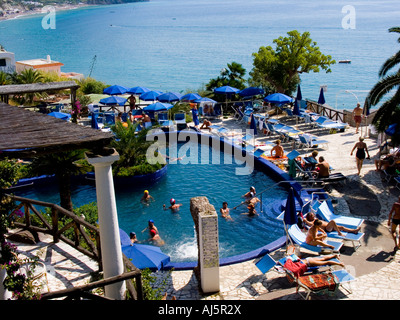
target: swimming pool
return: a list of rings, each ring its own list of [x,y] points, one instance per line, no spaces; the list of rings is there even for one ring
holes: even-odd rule
[[[277,183],[261,171],[255,170],[250,175],[237,175],[235,170],[245,164],[232,156],[226,157],[222,151],[211,147],[204,149],[198,144],[189,146],[187,143],[176,146],[180,156],[185,156],[180,160],[169,159],[167,174],[154,184],[149,186],[115,185],[119,227],[127,233],[135,231],[140,242],[148,241],[148,232],[140,232],[146,228],[149,219],[153,219],[165,244],[161,249],[171,257],[171,261],[178,262],[197,261],[197,246],[194,225],[189,209],[191,197],[206,196],[215,208],[219,216],[218,222],[219,226],[220,258],[224,258],[245,253],[261,247],[275,240],[283,235],[282,223],[273,218],[280,213],[276,209],[287,196],[287,192],[283,187],[277,186],[264,193],[264,212],[260,212],[260,205],[255,206],[260,216],[250,217],[241,214],[247,211],[247,206],[241,205],[236,210],[232,208],[243,201],[242,195],[248,191],[251,185],[259,192]],[[59,194],[51,187],[44,186],[19,190],[18,195],[50,202],[59,203]],[[79,206],[96,200],[96,194],[94,184],[74,184],[72,191],[73,204]],[[175,198],[177,203],[183,203],[179,213],[173,213],[169,210],[163,210],[163,203],[168,207],[170,198]],[[233,221],[228,221],[221,217],[219,213],[223,201],[227,201]],[[140,199],[146,188],[155,199],[148,206],[141,203]],[[197,163],[193,157],[193,150],[196,150]],[[170,154],[168,148],[165,154]]]

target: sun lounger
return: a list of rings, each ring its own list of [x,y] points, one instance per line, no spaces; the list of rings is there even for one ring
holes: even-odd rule
[[[331,129],[344,130],[348,124],[340,122],[331,120],[331,119],[321,116],[316,119],[315,123],[318,127],[327,129]]]
[[[361,239],[364,237],[364,233],[358,232],[360,233],[355,234],[353,233],[341,231],[342,235],[341,237],[336,230],[331,232],[327,232],[328,237],[336,239],[340,239],[346,241],[351,241],[355,250],[357,250],[361,245]]]
[[[320,139],[317,138],[307,134],[300,134],[299,137],[300,143],[301,141],[301,146],[305,146],[307,148],[315,148],[315,147],[323,144],[327,146],[328,148],[329,141]]]
[[[158,122],[161,126],[165,125],[169,123],[168,114],[169,113],[158,113]]]
[[[329,221],[333,220],[339,225],[345,226],[351,228],[358,228],[364,221],[364,219],[352,217],[343,216],[334,214],[330,208],[329,207],[326,201],[323,201],[318,207],[317,211],[316,212],[317,216],[324,220],[329,222]]]
[[[353,276],[345,270],[343,269],[321,273],[306,275],[296,278],[292,272],[284,267],[287,277],[296,283],[296,291],[303,299],[308,300],[310,297],[311,293],[320,294],[333,294],[341,287],[345,289],[348,293],[352,292],[351,288],[344,287],[344,284],[356,279]],[[304,294],[299,290],[301,289],[305,290]]]
[[[329,240],[325,242],[328,244],[334,246],[333,250],[327,247],[318,246],[314,246],[306,243],[306,234],[303,233],[296,224],[293,225],[291,225],[288,229],[288,233],[290,237],[291,237],[293,241],[305,249],[315,252],[320,253],[324,250],[336,252],[340,250],[343,245],[343,243],[341,242],[331,241]]]

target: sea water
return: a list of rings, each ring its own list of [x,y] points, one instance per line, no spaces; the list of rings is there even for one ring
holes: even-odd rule
[[[273,46],[273,40],[295,29],[301,32],[308,31],[323,53],[331,55],[335,61],[349,59],[351,64],[334,64],[331,73],[320,72],[300,75],[303,97],[317,101],[321,85],[326,87],[325,97],[328,105],[340,109],[352,109],[358,101],[363,102],[369,89],[378,81],[378,71],[384,61],[399,50],[398,34],[389,34],[388,29],[397,25],[400,12],[399,0],[328,1],[318,2],[311,0],[294,1],[242,0],[150,0],[152,1],[115,5],[86,7],[74,10],[56,12],[56,29],[42,29],[43,14],[0,22],[0,42],[7,50],[15,53],[17,60],[44,58],[48,55],[54,60],[64,63],[63,72],[73,71],[89,75],[108,84],[118,84],[130,87],[143,86],[164,91],[195,91],[211,79],[217,77],[226,64],[235,61],[242,64],[248,72],[252,69],[252,53],[257,52],[260,46]],[[351,6],[354,14],[350,18],[345,6]]]

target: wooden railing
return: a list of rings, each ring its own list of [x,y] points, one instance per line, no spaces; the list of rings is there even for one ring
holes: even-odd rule
[[[337,121],[346,122],[345,120],[345,116],[344,112],[321,105],[314,101],[308,100],[307,101],[307,109],[311,111],[327,117],[333,120]]]
[[[99,270],[102,271],[102,266],[100,240],[100,234],[99,229],[75,214],[55,204],[13,195],[7,195],[19,204],[17,206],[15,210],[23,210],[24,214],[24,222],[14,222],[15,226],[31,231],[44,233],[52,235],[55,243],[61,240],[68,244],[89,257],[98,262]],[[55,292],[51,292],[44,295],[45,299],[53,299],[62,296],[66,296],[73,299],[81,297],[97,299],[97,297],[86,292],[92,289],[113,283],[126,280],[127,289],[131,299],[142,300],[143,298],[141,271],[133,265],[131,261],[123,254],[124,264],[124,274],[92,283],[82,286]],[[35,205],[51,209],[51,217],[44,217],[42,212],[35,207]],[[59,215],[63,215],[68,222],[63,227],[59,227]],[[73,228],[74,239],[72,240],[65,235],[66,231]],[[32,213],[38,218],[33,223]],[[132,282],[132,278],[135,280],[136,288]],[[82,242],[86,244],[86,248],[82,246]]]

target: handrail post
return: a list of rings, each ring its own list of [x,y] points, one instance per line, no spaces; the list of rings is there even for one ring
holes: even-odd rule
[[[52,222],[53,228],[52,226],[53,239],[54,243],[55,243],[59,242],[58,229],[58,211],[56,208],[52,207],[51,209],[52,215]]]

